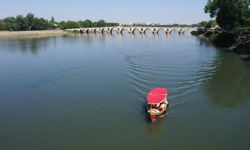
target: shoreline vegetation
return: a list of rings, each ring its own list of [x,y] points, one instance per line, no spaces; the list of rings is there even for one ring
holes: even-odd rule
[[[250,0],[226,0],[228,1],[220,0],[209,0],[205,8],[205,13],[209,13],[211,18],[215,18],[215,20],[205,21],[199,23],[197,31],[192,31],[191,34],[199,37],[208,41],[216,46],[221,49],[227,52],[233,52],[239,54],[241,59],[244,61],[250,61],[250,4]]]
[[[19,15],[15,17],[8,17],[1,19],[0,20],[0,39],[4,39],[29,38],[39,38],[57,36],[69,35],[72,34],[68,32],[64,29],[75,28],[80,28],[103,27],[107,26],[111,27],[120,25],[117,23],[107,22],[104,20],[94,21],[88,20],[90,19],[75,21],[56,21],[54,17],[50,17],[52,18],[50,20],[36,17],[33,13],[29,13],[25,16]]]
[[[104,20],[94,21],[88,20],[90,19],[75,21],[56,21],[54,17],[50,17],[52,18],[50,20],[42,18],[35,17],[34,14],[30,13],[29,13],[25,16],[19,15],[15,17],[9,17],[2,19],[0,19],[0,31],[24,31],[43,30],[65,29],[72,28],[78,28],[82,27],[83,28],[100,27],[104,27],[109,26],[107,27],[117,26],[120,24],[118,23],[111,22],[107,22]]]

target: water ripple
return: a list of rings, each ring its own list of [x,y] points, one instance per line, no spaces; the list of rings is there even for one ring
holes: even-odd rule
[[[182,56],[180,58],[184,59],[175,59],[170,56],[167,52],[158,54],[153,52],[148,54],[144,54],[140,55],[132,53],[127,52],[123,52],[122,55],[123,55],[127,70],[128,70],[127,74],[130,80],[132,89],[140,95],[141,99],[145,98],[145,96],[148,90],[156,86],[167,86],[170,90],[170,98],[179,98],[184,96],[190,93],[195,91],[196,87],[200,86],[207,80],[211,78],[218,68],[217,69],[218,64],[213,63],[216,58],[217,60],[216,54],[210,55],[210,57],[205,59],[201,57],[196,59],[192,58],[186,58]],[[176,53],[172,55],[179,56]],[[171,91],[173,95],[171,97]]]

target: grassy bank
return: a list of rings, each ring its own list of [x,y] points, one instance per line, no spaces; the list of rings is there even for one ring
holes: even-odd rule
[[[62,36],[68,34],[68,32],[61,30],[37,30],[35,31],[0,31],[0,39],[4,39],[21,38],[40,38],[45,37]]]

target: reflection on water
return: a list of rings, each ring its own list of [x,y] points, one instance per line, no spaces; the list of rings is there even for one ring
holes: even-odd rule
[[[0,40],[0,44],[2,48],[1,50],[12,52],[22,51],[24,53],[30,53],[34,55],[35,55],[40,51],[38,50],[46,49],[48,45],[54,45],[55,47],[56,41],[56,37],[51,37],[49,38],[42,38],[36,39],[38,38],[32,39],[20,39],[4,40]]]
[[[165,38],[166,36],[166,40],[170,40],[171,38],[171,33],[167,33],[169,34],[166,34]]]
[[[147,128],[148,126],[148,131],[151,138],[155,138],[159,137],[164,133],[165,133],[166,128],[167,124],[167,121],[163,118],[159,118],[159,119],[155,121],[155,122],[148,125]],[[167,116],[168,115],[164,116],[167,117]]]
[[[234,107],[241,106],[246,103],[250,101],[250,73],[249,68],[250,70],[250,66],[249,64],[245,64],[241,61],[239,59],[235,54],[224,54],[224,55],[219,61],[220,65],[219,66],[217,62],[217,68],[213,75],[211,79],[207,81],[204,85],[207,94],[210,98],[213,103],[219,106],[226,107]]]
[[[39,38],[31,39],[33,38],[25,39],[20,39],[4,40],[0,40],[0,44],[3,48],[2,51],[6,51],[13,52],[21,51],[24,53],[30,53],[34,55],[36,55],[40,50],[45,49],[46,49],[48,45],[51,45],[56,46],[57,42],[57,37],[48,37],[44,38]],[[105,41],[112,38],[123,39],[122,37],[124,36],[129,38],[133,40],[134,37],[139,36],[142,38],[146,38],[148,36],[152,37],[156,39],[163,36],[168,40],[171,39],[172,35],[170,34],[162,34],[164,33],[158,34],[151,34],[150,32],[147,34],[142,34],[138,33],[130,34],[126,33],[120,34],[73,34],[69,36],[64,36],[63,38],[72,43],[77,42],[76,38],[80,38],[84,41],[83,42],[89,45],[94,44],[92,43],[96,41],[100,42],[105,43]],[[182,38],[183,35],[180,35],[177,37]]]

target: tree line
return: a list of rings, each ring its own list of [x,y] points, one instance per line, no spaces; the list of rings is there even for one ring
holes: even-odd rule
[[[2,19],[0,19],[0,30],[17,31],[37,30],[41,30],[54,29],[58,28],[61,29],[73,28],[86,27],[94,27],[117,26],[120,24],[116,23],[112,23],[104,21],[106,20],[101,20],[96,22],[86,19],[88,20],[72,21],[63,21],[59,22],[55,21],[54,17],[50,17],[52,18],[50,20],[42,18],[35,17],[35,15],[31,13],[29,13],[25,16],[19,15],[15,17],[9,17]]]
[[[217,20],[211,20],[207,21],[202,21],[195,25],[197,27],[208,29],[214,27],[216,27],[218,25],[216,21]]]
[[[58,27],[61,29],[74,28],[85,27],[83,28],[99,27],[108,27],[119,26],[119,23],[106,22],[105,20],[100,20],[96,22],[90,21],[92,20],[86,19],[88,20],[78,21],[63,21],[58,24]]]
[[[129,26],[127,27],[132,26],[147,27],[184,27],[182,28],[187,27],[196,27],[199,25],[197,24],[180,24],[176,23],[170,24],[157,24],[151,23],[153,24],[139,23],[134,23],[132,24],[131,24],[127,25],[129,24],[123,25],[121,26]]]

